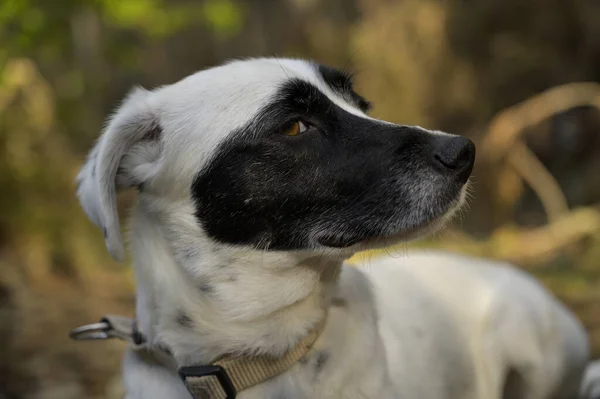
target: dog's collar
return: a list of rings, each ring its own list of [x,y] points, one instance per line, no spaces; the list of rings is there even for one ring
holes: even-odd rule
[[[294,348],[277,358],[265,355],[240,357],[224,357],[207,365],[179,367],[174,358],[167,350],[160,348],[151,348],[142,333],[138,330],[136,320],[125,317],[108,314],[97,323],[82,326],[73,330],[70,335],[72,339],[81,340],[92,340],[117,338],[129,342],[132,348],[140,353],[146,361],[157,361],[168,367],[177,370],[188,390],[195,399],[203,398],[218,399],[231,399],[236,397],[237,393],[270,379],[288,370],[310,350],[322,331],[325,323],[321,322],[306,335]]]

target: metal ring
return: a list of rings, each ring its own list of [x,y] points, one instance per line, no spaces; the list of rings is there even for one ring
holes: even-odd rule
[[[111,328],[110,324],[106,322],[100,322],[82,326],[72,330],[69,335],[71,339],[78,340],[102,340],[111,338],[108,332]]]

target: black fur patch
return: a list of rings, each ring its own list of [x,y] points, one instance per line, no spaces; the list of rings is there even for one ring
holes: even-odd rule
[[[328,97],[310,83],[297,79],[291,79],[282,85],[277,96],[240,130],[232,133],[231,138],[220,145],[208,167],[199,172],[191,188],[196,207],[196,216],[209,236],[221,242],[271,250],[313,249],[321,246],[345,247],[366,239],[412,230],[443,214],[456,197],[464,182],[448,171],[439,170],[435,163],[433,154],[440,137],[414,127],[388,124],[352,114],[335,105]],[[309,130],[291,138],[282,133],[296,120],[303,120]],[[341,89],[349,85],[330,73],[328,81]]]
[[[347,301],[343,298],[334,297],[331,302],[331,305],[335,307],[344,308],[346,308],[348,305]]]
[[[200,291],[206,294],[209,294],[213,292],[215,288],[212,284],[206,281],[203,281],[199,283],[198,287]]]
[[[364,112],[368,112],[371,108],[371,103],[354,91],[353,86],[353,79],[352,75],[345,71],[341,71],[324,65],[318,65],[317,67],[320,74],[327,85],[334,91],[338,93],[347,101],[355,105]]]
[[[178,325],[184,328],[189,329],[193,328],[193,322],[192,318],[184,311],[182,310],[178,312],[176,317],[176,321]]]
[[[315,373],[318,374],[323,370],[326,364],[329,360],[330,356],[329,352],[324,351],[320,351],[316,356],[315,365]]]

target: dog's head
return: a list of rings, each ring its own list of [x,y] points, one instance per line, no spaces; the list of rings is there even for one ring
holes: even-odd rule
[[[410,238],[439,224],[462,203],[465,187],[473,166],[475,150],[473,144],[465,138],[412,126],[397,125],[368,117],[369,103],[354,91],[350,77],[336,70],[305,61],[284,59],[251,59],[231,63],[197,73],[177,83],[150,91],[139,89],[130,94],[111,119],[79,176],[78,195],[88,216],[103,229],[109,252],[118,259],[124,257],[115,199],[118,188],[139,187],[141,193],[161,198],[166,203],[188,203],[190,216],[207,237],[218,242],[267,250],[287,250],[360,249]]]

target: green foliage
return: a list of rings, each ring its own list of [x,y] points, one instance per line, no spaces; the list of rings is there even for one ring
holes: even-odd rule
[[[203,3],[201,8],[203,16],[206,22],[210,24],[216,34],[225,37],[238,33],[242,26],[243,20],[243,13],[241,7],[233,2],[228,0],[210,0]]]
[[[94,12],[110,27],[130,30],[154,39],[159,39],[171,36],[197,23],[202,23],[215,34],[221,36],[229,36],[237,33],[242,28],[244,18],[242,6],[230,0],[212,0],[180,3],[160,0],[5,0],[0,3],[0,36],[12,54],[34,50],[49,44],[56,46],[68,46],[70,25],[73,16],[86,10]]]
[[[132,1],[110,0],[103,0],[98,2],[105,20],[110,24],[125,28],[136,29],[150,36],[159,38],[169,36],[173,34],[198,18],[196,7],[184,6],[174,6],[166,9],[161,0],[136,0]]]
[[[179,4],[167,5],[161,0],[134,0],[130,1],[114,0],[93,0],[98,3],[107,22],[122,27],[137,29],[150,36],[158,38],[170,36],[196,22],[205,22],[217,35],[227,35],[237,33],[241,27],[243,20],[240,7],[229,0],[212,0],[187,4]]]

